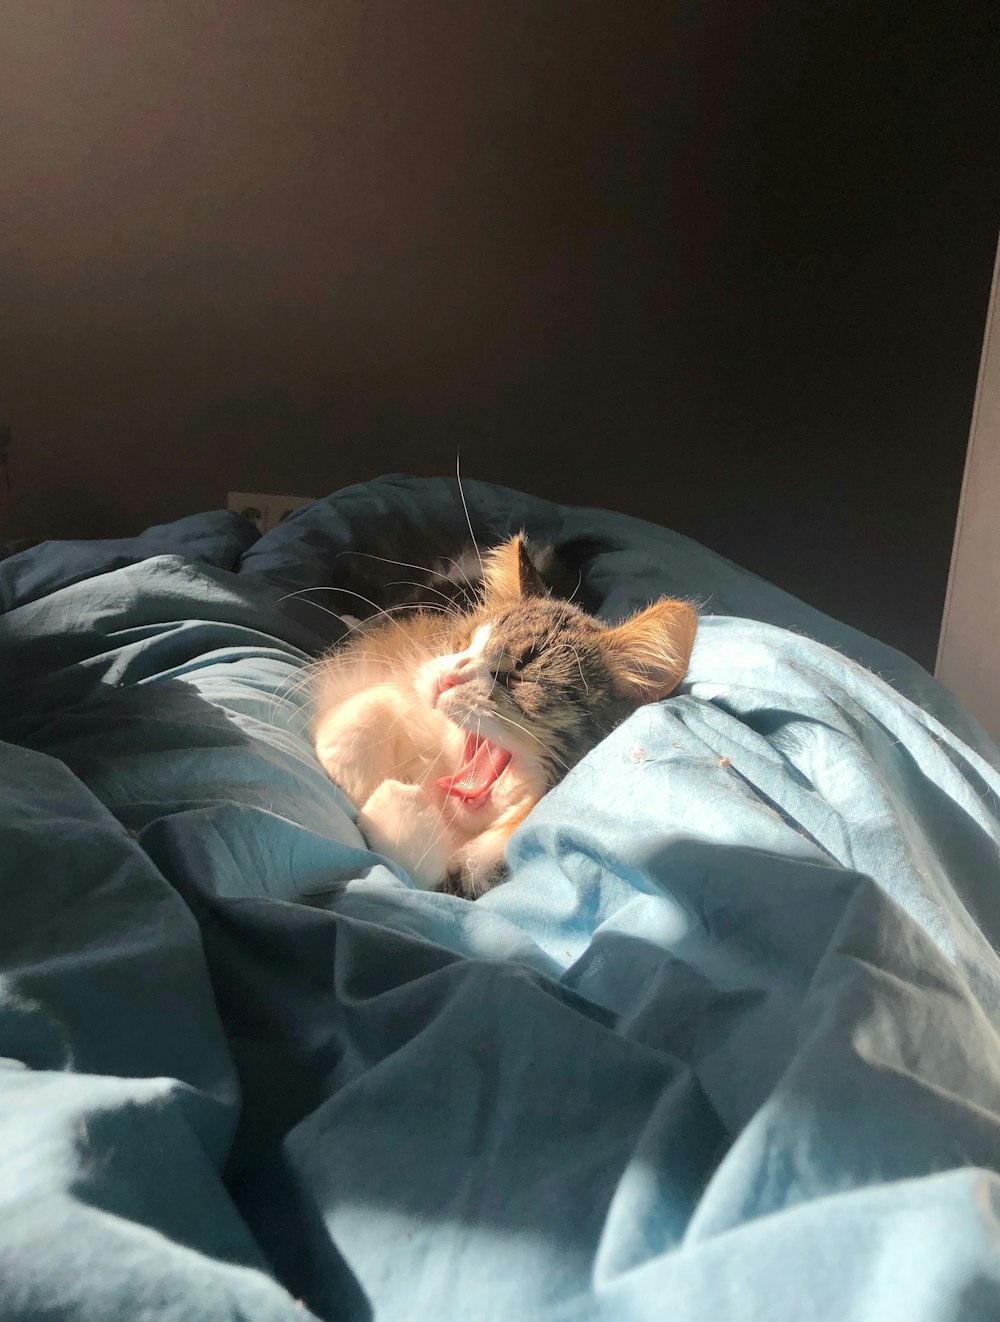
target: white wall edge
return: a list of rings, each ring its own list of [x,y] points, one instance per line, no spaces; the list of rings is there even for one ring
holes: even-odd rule
[[[983,698],[991,691],[1000,692],[1000,636],[992,635],[993,616],[1000,618],[1000,598],[994,602],[989,580],[991,572],[1000,573],[1000,501],[991,515],[989,504],[983,505],[982,493],[1000,482],[1000,435],[996,423],[1000,391],[1000,246],[998,242],[986,320],[966,459],[934,674],[954,691],[995,734],[1000,734],[1000,706],[984,711]],[[981,615],[972,608],[978,594]]]

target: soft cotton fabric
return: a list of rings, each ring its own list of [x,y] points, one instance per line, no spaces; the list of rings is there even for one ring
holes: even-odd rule
[[[201,515],[121,543],[48,544],[0,562],[0,1126],[0,1317],[14,1319],[535,1319],[931,1322],[1000,1317],[1000,760],[988,736],[913,661],[825,617],[680,536],[615,514],[557,507],[493,486],[466,484],[476,534],[493,539],[522,527],[538,540],[605,539],[582,585],[609,620],[662,593],[699,599],[705,610],[688,679],[676,695],[631,717],[540,803],[510,843],[511,881],[477,902],[422,892],[365,847],[349,804],[312,757],[301,678],[307,661],[342,632],[337,585],[345,554],[462,530],[465,516],[452,482],[390,477],[316,501],[264,538],[230,515]]]

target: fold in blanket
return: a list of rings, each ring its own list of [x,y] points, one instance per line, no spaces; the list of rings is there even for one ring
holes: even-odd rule
[[[487,542],[523,526],[538,542],[576,546],[581,592],[609,620],[660,594],[700,599],[705,609],[688,679],[674,697],[635,713],[541,802],[510,842],[511,881],[476,902],[421,891],[365,846],[353,806],[323,775],[309,747],[306,665],[339,634],[352,591],[390,589],[360,565],[373,554],[426,565],[468,536],[453,483],[392,477],[333,494],[262,538],[233,516],[203,515],[124,543],[47,544],[0,561],[0,1056],[0,1316],[6,1319],[454,1318],[623,1319],[922,1322],[1000,1317],[1000,757],[988,738],[913,661],[822,616],[674,533],[606,512],[566,509],[485,484],[466,484],[474,529]]]

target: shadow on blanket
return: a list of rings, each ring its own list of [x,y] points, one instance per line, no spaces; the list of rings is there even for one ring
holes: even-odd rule
[[[531,1243],[571,1278],[615,1278],[645,1252],[663,1252],[828,1192],[923,1176],[955,1164],[1000,1167],[997,1098],[981,1067],[995,1049],[992,1029],[971,998],[963,941],[985,941],[972,923],[948,944],[859,872],[706,841],[671,840],[640,861],[646,884],[667,889],[691,918],[674,950],[625,932],[601,929],[561,983],[516,960],[470,957],[427,940],[375,888],[346,886],[377,866],[355,830],[347,807],[310,757],[297,730],[276,707],[214,703],[210,667],[197,680],[168,679],[121,690],[107,688],[35,725],[30,743],[63,763],[127,831],[104,856],[68,807],[61,818],[76,854],[44,896],[72,913],[60,977],[73,964],[79,995],[55,1021],[76,1068],[151,1079],[164,1072],[211,1096],[227,1113],[209,1157],[278,1278],[320,1316],[371,1316],[372,1309],[350,1266],[362,1223],[370,1243],[381,1225],[388,1260],[397,1234],[431,1240],[435,1226],[459,1226],[469,1253],[480,1235]],[[903,784],[914,815],[946,852],[951,834],[974,839],[986,877],[991,840],[898,743],[890,744],[882,774]],[[141,1220],[144,1182],[160,1175],[129,1156],[130,1192],[120,1206],[109,1199],[98,1164],[71,1176],[79,1200]],[[29,899],[8,966],[15,978],[38,959],[36,936],[53,915]],[[912,988],[931,1004],[941,1051],[913,1050]],[[195,1069],[182,1066],[195,1003],[203,1037]],[[114,970],[113,999],[102,997],[94,963]],[[423,896],[421,902],[479,912],[462,899]],[[136,1003],[146,1015],[124,1031],[121,1006]],[[656,1199],[636,1197],[633,1185],[657,1181]],[[117,828],[94,807],[105,842]],[[102,1142],[115,1149],[114,1123],[106,1122]],[[77,923],[86,904],[91,943]]]

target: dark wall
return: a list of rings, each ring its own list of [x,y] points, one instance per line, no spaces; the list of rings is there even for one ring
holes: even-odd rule
[[[452,472],[460,445],[463,471],[564,500],[618,507],[677,527],[825,608],[931,661],[940,616],[1000,208],[997,188],[996,47],[987,7],[873,3],[636,3],[632,0],[401,0],[397,3],[7,0],[0,86],[0,397],[13,425],[14,536],[110,535],[221,503],[228,488],[316,494],[386,471]]]

